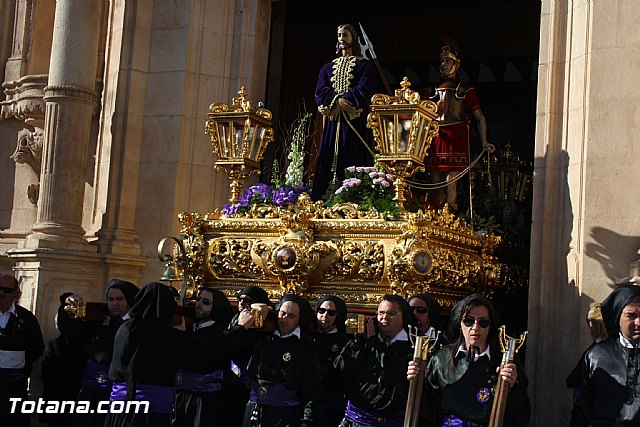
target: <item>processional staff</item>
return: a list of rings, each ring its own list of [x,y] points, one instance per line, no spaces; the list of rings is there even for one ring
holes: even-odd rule
[[[420,335],[418,328],[409,327],[409,337],[413,345],[414,351],[413,361],[418,365],[419,369],[417,376],[410,380],[409,390],[403,427],[414,427],[418,424],[418,420],[420,411],[420,405],[424,384],[425,371],[429,357],[439,337],[440,332],[435,332],[432,328],[428,335]]]
[[[489,426],[487,427],[502,427],[505,414],[510,384],[499,375],[495,390],[493,403]],[[499,340],[503,355],[502,361],[500,366],[501,370],[507,363],[511,363],[515,360],[515,355],[524,343],[527,335],[527,331],[523,332],[518,339],[506,335],[504,324],[499,329]]]

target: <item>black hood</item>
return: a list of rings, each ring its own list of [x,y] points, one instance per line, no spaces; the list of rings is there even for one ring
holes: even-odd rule
[[[609,337],[616,338],[619,332],[619,325],[620,317],[625,306],[629,304],[633,300],[640,297],[640,286],[629,284],[619,284],[601,304],[602,317]]]
[[[282,297],[278,302],[275,308],[276,314],[277,314],[283,304],[288,301],[291,301],[295,303],[299,306],[300,313],[299,326],[303,333],[310,333],[310,322],[312,309],[308,301],[296,295],[292,294],[287,294]]]
[[[156,318],[162,320],[168,320],[175,309],[177,304],[173,295],[168,286],[158,282],[152,282],[139,291],[135,298],[135,302],[129,311],[129,315],[134,319],[138,318],[147,319],[151,319]]]
[[[139,288],[130,282],[118,279],[112,279],[109,283],[106,290],[105,299],[108,295],[109,290],[113,288],[118,289],[122,292],[128,304],[129,308],[133,307],[135,296],[139,292]]]
[[[335,304],[337,312],[336,321],[336,327],[339,332],[346,333],[347,308],[346,303],[340,298],[336,296],[331,295],[327,295],[318,300],[316,307],[316,313],[321,304],[327,301],[331,301]]]
[[[441,307],[434,298],[426,294],[414,294],[409,300],[409,301],[414,298],[418,298],[425,302],[427,306],[428,310],[429,318],[430,325],[434,327],[438,331],[442,331],[441,318]]]
[[[212,288],[205,288],[200,292],[207,291],[213,294],[213,304],[212,311],[210,317],[213,320],[220,323],[226,327],[229,323],[233,316],[233,310],[231,304],[227,298],[220,290]]]
[[[273,306],[270,300],[266,291],[260,287],[251,285],[244,288],[237,293],[236,296],[239,297],[242,295],[246,295],[252,299],[253,303],[261,303],[269,305],[269,306]]]

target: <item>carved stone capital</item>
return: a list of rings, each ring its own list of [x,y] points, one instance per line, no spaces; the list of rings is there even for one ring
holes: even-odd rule
[[[18,80],[3,83],[5,99],[1,103],[0,119],[12,118],[16,118],[25,122],[30,119],[43,120],[45,112],[44,91],[47,81],[48,76],[45,74],[41,75],[31,75],[25,76]]]

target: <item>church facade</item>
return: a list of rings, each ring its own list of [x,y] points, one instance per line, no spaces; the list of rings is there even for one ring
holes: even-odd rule
[[[271,12],[278,2],[230,0],[60,0],[56,1],[8,0],[0,2],[0,54],[3,89],[0,118],[0,272],[17,275],[22,287],[21,304],[35,312],[48,339],[57,335],[53,323],[59,293],[72,289],[89,300],[102,301],[106,280],[116,277],[142,284],[157,280],[163,268],[156,255],[157,243],[165,236],[179,234],[179,212],[211,212],[229,199],[228,180],[213,170],[210,141],[203,131],[211,102],[229,102],[243,85],[254,102],[262,101],[268,94],[270,47],[274,56],[271,30],[276,23]],[[640,120],[635,104],[640,95],[640,36],[635,29],[640,18],[640,4],[633,0],[542,0],[540,9],[533,194],[526,364],[533,407],[532,426],[568,425],[572,397],[563,380],[591,341],[584,320],[590,302],[602,300],[618,282],[640,275],[640,212],[635,206],[640,194],[636,181],[640,148],[635,139]]]

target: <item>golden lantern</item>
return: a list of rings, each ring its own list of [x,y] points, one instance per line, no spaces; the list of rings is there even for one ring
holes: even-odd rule
[[[271,120],[273,113],[259,105],[257,109],[252,108],[251,101],[247,99],[247,93],[244,87],[240,88],[237,98],[233,98],[232,105],[214,103],[210,106],[205,133],[210,135],[213,151],[218,158],[214,165],[216,171],[222,171],[231,181],[231,194],[230,203],[237,203],[243,186],[242,181],[255,173],[260,173],[260,162],[268,144],[273,138],[273,132]]]
[[[373,136],[379,156],[378,161],[388,173],[395,175],[396,179],[394,184],[396,192],[395,198],[400,208],[404,209],[404,192],[406,185],[405,180],[416,172],[425,170],[424,159],[433,137],[437,135],[439,127],[435,119],[437,115],[437,105],[429,100],[420,100],[420,95],[408,88],[412,85],[406,76],[400,84],[402,89],[395,89],[395,96],[376,94],[372,98],[371,112],[368,116],[367,126],[372,129]]]

